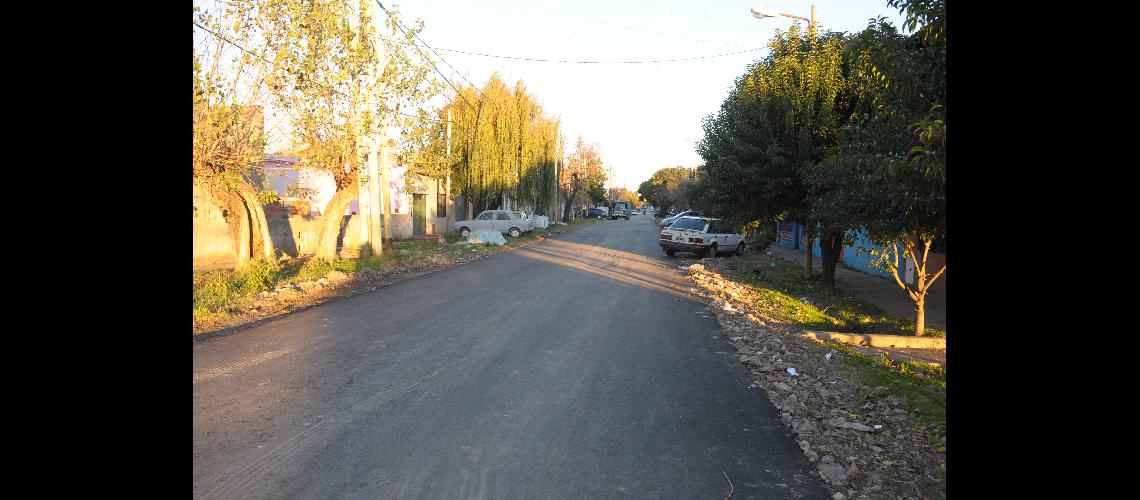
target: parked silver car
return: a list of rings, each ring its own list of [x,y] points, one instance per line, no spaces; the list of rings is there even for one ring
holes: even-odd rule
[[[714,257],[721,253],[733,252],[737,255],[743,255],[745,248],[745,243],[737,230],[722,219],[686,216],[678,219],[671,225],[660,232],[659,243],[667,255],[671,257],[677,252],[693,252],[703,257],[707,255]]]
[[[473,230],[495,230],[516,238],[525,233],[533,230],[533,220],[521,217],[518,213],[506,210],[485,210],[472,220],[455,221],[455,229],[461,236],[466,237]]]

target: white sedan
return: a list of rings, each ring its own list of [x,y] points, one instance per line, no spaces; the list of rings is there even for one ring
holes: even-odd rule
[[[533,230],[533,220],[521,217],[517,212],[502,210],[485,210],[472,220],[455,221],[455,228],[461,236],[466,237],[473,230],[495,230],[516,238],[525,233]]]

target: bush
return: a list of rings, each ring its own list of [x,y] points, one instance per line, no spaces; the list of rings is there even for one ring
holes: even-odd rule
[[[753,233],[748,243],[749,246],[759,252],[765,251],[770,245],[776,241],[775,235],[769,230],[760,230]]]

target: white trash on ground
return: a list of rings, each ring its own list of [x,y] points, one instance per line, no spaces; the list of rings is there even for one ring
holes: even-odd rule
[[[482,230],[473,230],[468,234],[466,242],[476,244],[489,243],[495,245],[503,245],[507,242],[500,231]]]
[[[795,368],[794,367],[791,367],[787,368],[787,373],[792,376],[797,376],[799,375]]]

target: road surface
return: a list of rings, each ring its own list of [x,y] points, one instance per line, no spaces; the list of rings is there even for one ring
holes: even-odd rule
[[[194,498],[724,498],[732,490],[734,498],[829,498],[818,476],[781,423],[778,414],[734,356],[709,308],[686,295],[689,285],[673,259],[666,258],[656,243],[658,230],[649,216],[637,215],[628,220],[602,221],[542,243],[390,285],[374,292],[331,302],[228,335],[193,342]]]

